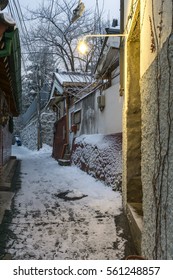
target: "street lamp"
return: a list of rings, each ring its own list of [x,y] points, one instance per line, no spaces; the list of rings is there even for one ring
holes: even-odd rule
[[[85,9],[85,7],[84,3],[80,0],[79,1],[78,5],[73,11],[73,17],[72,15],[71,23],[74,23],[77,19],[81,17]]]
[[[79,42],[77,46],[78,51],[82,54],[84,55],[85,54],[88,52],[88,47],[87,43],[83,40],[79,41]]]
[[[81,39],[83,40],[80,40],[77,46],[77,50],[78,49],[80,53],[85,54],[87,53],[88,49],[87,38],[100,37],[125,37],[128,35],[124,33],[120,34],[118,33],[116,34],[90,34],[86,35]]]

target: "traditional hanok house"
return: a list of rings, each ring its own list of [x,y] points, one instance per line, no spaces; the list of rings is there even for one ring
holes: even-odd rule
[[[63,159],[65,154],[69,151],[69,147],[71,124],[69,118],[69,109],[72,105],[76,97],[76,93],[78,92],[92,82],[90,75],[74,72],[55,72],[54,74],[53,83],[49,101],[47,105],[55,111],[57,116],[57,120],[54,126],[54,132],[53,149],[52,156],[56,159]]]
[[[121,31],[125,36],[121,41],[121,61],[120,65],[121,79],[121,92],[124,92],[123,129],[123,200],[124,208],[129,219],[133,236],[139,252],[147,259],[173,259],[173,171],[173,92],[173,4],[172,0],[160,1],[121,0]]]
[[[11,154],[12,137],[13,127],[13,116],[18,116],[20,111],[21,84],[21,76],[20,53],[20,47],[18,30],[15,25],[15,22],[5,13],[0,13],[0,176],[1,182],[3,179],[3,168],[6,164],[10,158]]]

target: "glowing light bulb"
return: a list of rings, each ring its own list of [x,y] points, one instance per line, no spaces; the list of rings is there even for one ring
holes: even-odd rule
[[[86,54],[88,51],[88,46],[86,42],[84,41],[80,41],[78,45],[78,51],[82,54]]]

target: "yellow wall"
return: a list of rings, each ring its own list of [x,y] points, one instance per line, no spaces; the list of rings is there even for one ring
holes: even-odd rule
[[[133,96],[135,92],[133,77],[131,79],[131,74],[135,76],[135,63],[140,63],[140,69],[139,82],[141,107],[141,140],[137,142],[140,146],[141,152],[141,171],[142,193],[143,222],[141,250],[142,255],[148,259],[173,259],[173,224],[172,220],[173,206],[172,202],[173,194],[173,185],[172,187],[173,175],[171,171],[173,168],[173,151],[171,143],[173,143],[173,128],[172,124],[173,116],[173,60],[172,56],[173,50],[173,4],[172,0],[144,0],[138,1],[134,0],[125,1],[125,31],[127,35],[125,43],[125,72],[124,76],[125,82],[124,100],[123,121],[123,197],[128,203],[128,183],[129,161],[128,157],[129,149],[134,148],[134,142],[130,147],[129,129],[134,125],[134,121],[130,121],[128,112],[130,108],[129,100],[133,101]],[[135,34],[139,34],[140,52],[135,56],[135,50],[131,43],[136,42]],[[140,2],[140,19],[139,30],[137,25],[139,17],[132,4]],[[135,133],[134,138],[137,139]]]
[[[164,2],[162,7],[162,1],[158,0],[153,0],[153,6],[151,0],[142,0],[141,3],[141,20],[140,24],[141,36],[141,78],[145,72],[151,64],[157,55],[157,54],[162,47],[164,42],[165,42],[171,31],[172,26],[172,17],[171,0],[165,1]]]

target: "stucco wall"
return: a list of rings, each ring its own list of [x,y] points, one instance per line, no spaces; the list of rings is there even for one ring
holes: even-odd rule
[[[143,197],[143,216],[144,222],[142,234],[142,254],[148,259],[173,259],[173,224],[172,220],[173,212],[173,188],[172,186],[173,176],[171,171],[173,167],[173,150],[171,146],[173,142],[173,127],[172,123],[173,115],[173,80],[172,76],[173,58],[173,39],[170,35],[173,30],[173,19],[172,14],[173,4],[172,0],[165,1],[149,0],[139,1],[125,0],[125,17],[124,24],[127,35],[125,42],[125,91],[123,117],[123,187],[123,196],[125,203],[127,199],[128,171],[130,170],[128,166],[124,164],[128,159],[128,152],[131,147],[128,147],[127,129],[129,121],[132,126],[134,122],[127,118],[129,107],[128,98],[132,95],[128,88],[130,72],[128,72],[129,54],[129,49],[128,42],[137,40],[136,35],[140,34],[140,53],[138,56],[140,59],[140,75],[139,80],[140,84],[141,106],[141,115],[142,123],[141,127],[142,137],[141,144],[139,140],[141,147],[141,174]],[[139,20],[140,15],[140,25],[137,27]],[[139,31],[135,33],[136,26]],[[135,12],[135,4],[138,4]]]
[[[132,2],[133,4],[133,0],[122,0],[120,1],[124,2],[124,23],[125,27],[128,21],[128,17],[130,13]]]
[[[102,95],[105,95],[105,106],[103,110],[104,111],[100,111],[97,101],[97,97],[100,95],[100,91],[94,92],[88,95],[80,101],[75,104],[74,107],[69,110],[69,117],[73,110],[81,110],[81,122],[78,130],[75,136],[76,137],[83,134],[95,134],[100,133],[105,135],[107,134],[118,133],[122,132],[122,114],[123,98],[119,94],[119,75],[112,82],[112,86],[102,92]],[[72,132],[70,137],[72,139]]]
[[[163,45],[170,33],[172,28],[172,0],[163,1],[153,0],[152,1],[144,0],[139,1],[133,0],[124,0],[124,22],[125,32],[128,36],[130,30],[133,23],[133,18],[138,2],[140,2],[140,21],[141,43],[141,54],[143,58],[141,65],[141,77],[150,65],[155,59],[157,54],[154,50],[161,49]]]
[[[103,111],[98,110],[98,133],[106,134],[117,133],[122,132],[122,111],[123,101],[123,97],[120,97],[119,92],[119,76],[113,81],[113,85],[104,92],[106,105]]]
[[[156,57],[157,53],[157,50],[162,48],[164,42],[165,42],[171,31],[172,25],[172,0],[162,1],[154,0],[150,1],[146,0],[144,1],[140,1],[141,18],[140,22],[141,28],[141,54],[142,58],[141,69],[141,76],[142,76]]]
[[[157,57],[143,76],[141,80],[142,121],[142,174],[143,198],[144,220],[142,248],[143,255],[149,258],[166,259],[173,259],[173,203],[173,172],[173,150],[172,146],[173,140],[173,126],[172,122],[173,118],[173,50],[173,34],[164,44],[162,49]]]

